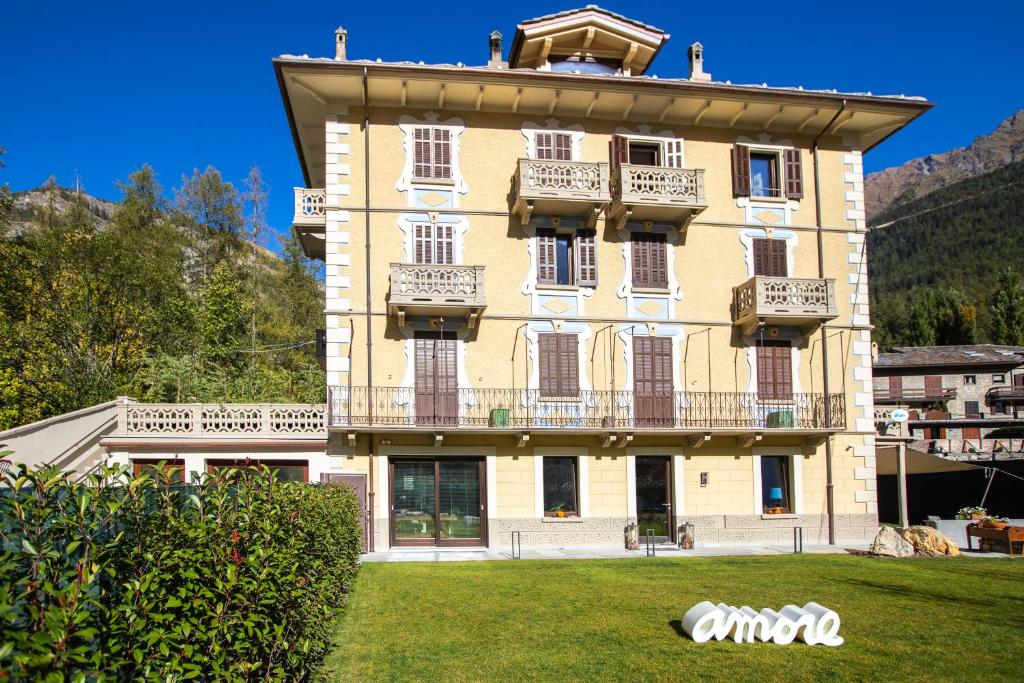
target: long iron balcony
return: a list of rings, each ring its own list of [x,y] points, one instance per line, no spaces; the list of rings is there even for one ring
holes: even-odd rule
[[[594,227],[599,212],[610,202],[609,187],[609,163],[520,159],[513,181],[513,213],[519,216],[522,225],[528,224],[533,214],[564,216],[581,216],[586,227]]]
[[[938,387],[908,388],[888,387],[874,390],[874,401],[888,403],[894,402],[901,403],[941,401],[956,399],[958,390],[954,387]]]
[[[734,324],[740,327],[743,334],[752,334],[761,324],[778,325],[796,325],[808,332],[827,320],[838,317],[835,296],[835,283],[834,279],[754,276],[734,289],[733,316]]]
[[[465,317],[469,326],[474,327],[486,307],[484,283],[484,266],[471,266],[440,264],[412,264],[392,263],[390,269],[390,290],[388,296],[388,308],[390,313],[397,316],[400,324],[404,324],[406,314],[430,316]]]
[[[629,391],[581,391],[578,396],[549,398],[534,389],[460,389],[426,392],[406,387],[353,387],[329,386],[328,426],[343,428],[379,427],[439,430],[570,430],[600,432],[620,430],[686,430],[692,432],[749,432],[798,430],[824,432],[844,429],[846,421],[845,398],[842,394],[793,394],[787,398],[770,400],[755,393],[689,392],[667,392],[662,395],[642,395]]]
[[[673,223],[680,229],[684,229],[691,219],[707,207],[704,185],[704,170],[627,164],[620,164],[611,177],[611,204],[607,214],[618,230],[628,221],[648,221]]]

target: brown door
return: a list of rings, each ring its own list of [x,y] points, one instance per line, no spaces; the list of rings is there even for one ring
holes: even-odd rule
[[[674,519],[672,507],[672,479],[671,458],[663,456],[636,456],[635,461],[635,487],[637,511],[637,524],[639,539],[642,544],[649,534],[659,543],[674,540]]]
[[[368,518],[367,513],[368,507],[366,491],[367,493],[366,475],[360,474],[351,474],[321,473],[321,482],[328,483],[338,483],[350,485],[354,490],[360,505],[360,523],[362,535],[362,551],[366,553],[368,546],[367,524]]]
[[[417,333],[415,340],[415,382],[416,420],[417,424],[445,426],[454,426],[457,422],[458,414],[456,356],[456,341],[452,332]]]
[[[673,427],[673,403],[672,352],[671,339],[666,337],[651,337],[633,337],[633,350],[635,421],[637,427]]]
[[[963,427],[962,430],[963,435],[963,439],[968,440],[981,440],[980,427]]]

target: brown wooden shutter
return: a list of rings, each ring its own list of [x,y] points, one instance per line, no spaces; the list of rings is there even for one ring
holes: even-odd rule
[[[571,148],[571,135],[566,133],[557,133],[553,135],[554,159],[562,161],[569,161],[572,159]]]
[[[555,231],[543,229],[545,230],[537,229],[538,267],[538,283],[545,284],[557,284],[556,243]]]
[[[903,393],[902,386],[902,376],[889,376],[888,379],[889,395],[888,393],[889,398],[897,398],[902,397]]]
[[[557,396],[558,392],[557,347],[556,334],[545,333],[538,335],[539,390],[541,396],[546,397]]]
[[[574,397],[579,395],[578,359],[578,339],[576,334],[557,334],[558,356],[558,391],[560,396]]]
[[[734,145],[732,152],[733,192],[735,196],[750,196],[750,152],[749,147],[742,145]]]
[[[786,254],[786,241],[777,239],[754,238],[753,242],[754,260],[754,275],[758,276],[781,277],[788,277],[788,270]]]
[[[432,177],[436,179],[451,179],[451,155],[450,132],[446,129],[433,128],[434,146],[434,167]]]
[[[683,140],[679,139],[667,140],[665,146],[665,166],[672,168],[682,168],[683,152]]]
[[[430,178],[432,171],[431,161],[432,157],[431,151],[431,129],[427,128],[414,128],[414,176],[418,178]]]
[[[791,348],[790,342],[786,341],[758,341],[756,362],[757,374],[758,392],[760,400],[788,400],[792,398],[792,371]]]
[[[651,279],[651,286],[657,288],[668,288],[667,262],[667,247],[664,236],[660,235],[655,236],[651,236],[661,238],[650,241]]]
[[[435,254],[434,263],[445,264],[450,265],[454,263],[454,259],[453,248],[454,244],[453,233],[453,226],[449,224],[438,224],[434,226],[435,234]]]
[[[430,224],[414,224],[414,258],[416,264],[427,264],[432,262],[432,250],[430,247],[430,237],[429,232],[432,227]]]
[[[925,397],[932,397],[939,398],[942,394],[942,380],[941,376],[925,376]]]
[[[631,241],[633,280],[633,287],[656,288],[664,288],[668,286],[667,263],[667,247],[664,234],[634,233]]]
[[[1021,386],[1019,387],[1024,387],[1024,374],[1013,374],[1012,377],[1012,386],[1016,387]]]
[[[578,230],[576,242],[578,251],[578,267],[577,282],[578,286],[597,287],[596,235],[596,230]]]
[[[613,172],[621,163],[628,163],[628,141],[624,136],[613,135],[611,142],[610,164]]]
[[[643,240],[643,235],[637,234],[633,234],[631,242],[632,266],[632,283],[633,287],[650,287],[649,251],[649,243]]]
[[[801,152],[799,149],[785,149],[784,157],[785,196],[789,199],[799,199],[803,197]]]
[[[549,160],[554,158],[554,148],[552,142],[552,137],[551,133],[539,132],[535,134],[536,156],[537,160]]]

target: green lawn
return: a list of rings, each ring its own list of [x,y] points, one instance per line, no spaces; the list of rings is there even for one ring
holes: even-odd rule
[[[760,680],[1024,680],[1024,560],[945,558],[897,560],[820,555],[691,559],[364,564],[349,605],[338,622],[335,651],[328,657],[325,672],[327,680],[722,680],[737,681]],[[703,599],[762,608],[816,601],[840,613],[845,644],[839,647],[712,642],[698,646],[681,632],[678,622],[686,610]]]

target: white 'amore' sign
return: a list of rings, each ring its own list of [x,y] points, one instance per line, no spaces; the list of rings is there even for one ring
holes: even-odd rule
[[[688,610],[682,621],[683,630],[697,643],[703,643],[712,639],[723,640],[731,636],[738,643],[744,640],[750,644],[756,639],[783,645],[789,644],[798,638],[809,645],[821,644],[834,647],[842,644],[845,640],[838,635],[840,619],[837,613],[814,602],[808,602],[801,608],[794,605],[787,605],[777,612],[767,607],[758,612],[747,606],[737,608],[721,603],[717,605],[709,601],[703,601]]]

